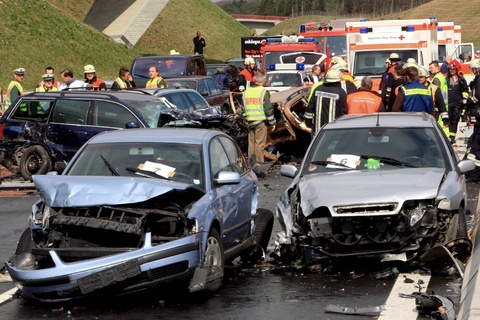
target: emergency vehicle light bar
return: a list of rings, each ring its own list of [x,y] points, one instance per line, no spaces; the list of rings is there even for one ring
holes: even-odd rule
[[[375,30],[377,32],[396,32],[400,31],[407,32],[414,32],[415,30],[415,26],[404,26],[400,27],[400,30],[398,30],[398,27],[376,27]],[[363,27],[359,29],[359,30],[361,34],[369,33],[373,32],[373,28],[369,27]]]
[[[271,64],[269,65],[269,69],[270,71],[277,70],[294,70],[292,69],[299,70],[305,70],[305,64],[303,63],[283,63],[285,64],[279,63],[281,64]]]
[[[316,40],[313,38],[305,38],[302,36],[284,36],[286,37],[278,38],[268,38],[266,39],[266,43],[286,43],[305,42],[313,42]]]

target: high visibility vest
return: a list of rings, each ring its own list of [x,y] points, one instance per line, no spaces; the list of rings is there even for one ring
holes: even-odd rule
[[[56,92],[58,91],[58,88],[52,86],[50,90],[48,91],[46,91],[45,87],[43,85],[35,89],[35,92]]]
[[[250,88],[244,91],[243,97],[245,108],[245,112],[247,121],[259,121],[266,120],[266,116],[264,110],[263,103],[266,91],[266,89],[262,86],[258,86],[256,87]]]
[[[7,89],[6,96],[5,111],[10,106],[12,102],[10,98],[10,94],[13,88],[16,87],[21,95],[23,94],[24,90],[23,86],[17,81],[13,80],[12,80],[9,85]]]
[[[448,85],[445,77],[440,71],[433,76],[432,81],[432,83],[434,79],[438,79],[440,82],[440,89],[447,109],[448,111]]]
[[[158,76],[154,78],[149,80],[146,85],[146,88],[160,88],[159,84],[162,80],[163,82],[163,78],[159,76]]]
[[[348,114],[358,114],[373,113],[378,112],[381,104],[382,100],[381,96],[375,94],[374,92],[366,90],[361,90],[347,95]]]
[[[119,86],[122,89],[126,89],[127,87],[127,86],[126,82],[119,77],[117,77],[114,82],[116,82]]]
[[[420,83],[418,79],[404,85],[400,87],[400,89],[404,96],[402,111],[407,112],[425,112],[431,114],[433,106],[433,101],[431,88],[426,87],[425,85]]]

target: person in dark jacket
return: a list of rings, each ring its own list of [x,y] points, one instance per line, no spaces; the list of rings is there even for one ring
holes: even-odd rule
[[[346,100],[347,94],[340,84],[343,78],[343,74],[339,69],[331,68],[326,74],[324,83],[318,86],[313,90],[311,99],[307,107],[304,115],[306,125],[312,129],[312,136],[316,134],[323,125],[333,121],[338,118],[348,113],[348,109]]]
[[[197,31],[196,35],[197,36],[193,38],[194,48],[194,53],[203,54],[203,49],[206,45],[205,39],[203,37],[200,31]]]
[[[469,95],[469,89],[466,81],[464,77],[459,74],[461,67],[460,63],[456,60],[452,60],[448,65],[448,74],[446,78],[448,87],[448,102],[449,124],[449,130],[450,140],[452,144],[456,142],[456,133],[458,128],[458,124],[464,111],[464,107],[466,106]]]
[[[218,66],[220,67],[217,67],[216,73],[212,75],[212,77],[219,85],[222,89],[229,90],[230,88],[230,83],[228,75],[225,71],[225,69],[226,68]]]
[[[393,72],[393,76],[394,80],[393,84],[388,100],[386,107],[386,111],[388,112],[392,111],[393,107],[393,105],[398,94],[399,88],[404,84],[405,80],[405,69],[400,65],[398,64],[394,66]]]

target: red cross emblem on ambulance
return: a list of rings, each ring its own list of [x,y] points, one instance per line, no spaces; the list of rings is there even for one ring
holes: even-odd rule
[[[296,58],[295,61],[297,63],[303,63],[305,62],[305,58],[304,56],[300,56]]]

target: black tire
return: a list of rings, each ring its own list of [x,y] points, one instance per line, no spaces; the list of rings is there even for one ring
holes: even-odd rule
[[[32,238],[31,231],[30,229],[26,229],[22,234],[17,245],[16,252],[15,250],[15,255],[19,255],[24,253],[28,253],[34,248],[35,244]]]
[[[458,217],[457,239],[458,238],[468,238],[468,228],[466,220],[466,214],[464,208],[460,207],[457,213]]]
[[[217,291],[221,285],[223,278],[225,262],[224,252],[223,245],[221,241],[221,237],[216,229],[212,229],[209,236],[207,240],[207,244],[205,254],[205,259],[204,266],[209,269],[207,276],[207,282],[208,281],[207,287],[209,291]],[[208,280],[208,279],[213,277],[213,272],[217,273],[217,275],[221,273],[221,277],[216,277],[212,280]],[[218,270],[219,267],[222,270]]]
[[[274,221],[274,217],[273,213],[269,210],[261,208],[259,208],[256,215],[254,220],[255,224],[255,230],[253,234],[258,245],[266,252],[271,236],[273,228]]]
[[[269,243],[273,228],[274,220],[273,213],[270,211],[265,209],[259,208],[257,210],[257,214],[254,219],[255,225],[255,229],[253,234],[256,244],[245,251],[241,254],[241,258],[243,265],[247,266],[251,266],[259,263],[264,260],[265,255]]]
[[[464,208],[460,207],[456,214],[454,214],[449,224],[448,230],[445,236],[444,244],[448,243],[453,240],[460,238],[468,238],[468,230],[467,226],[465,213]]]
[[[34,174],[45,174],[53,169],[52,162],[51,158],[47,152],[42,146],[38,145],[33,145],[28,147],[23,150],[23,154],[20,160],[20,171],[23,178],[27,181],[31,181]]]

